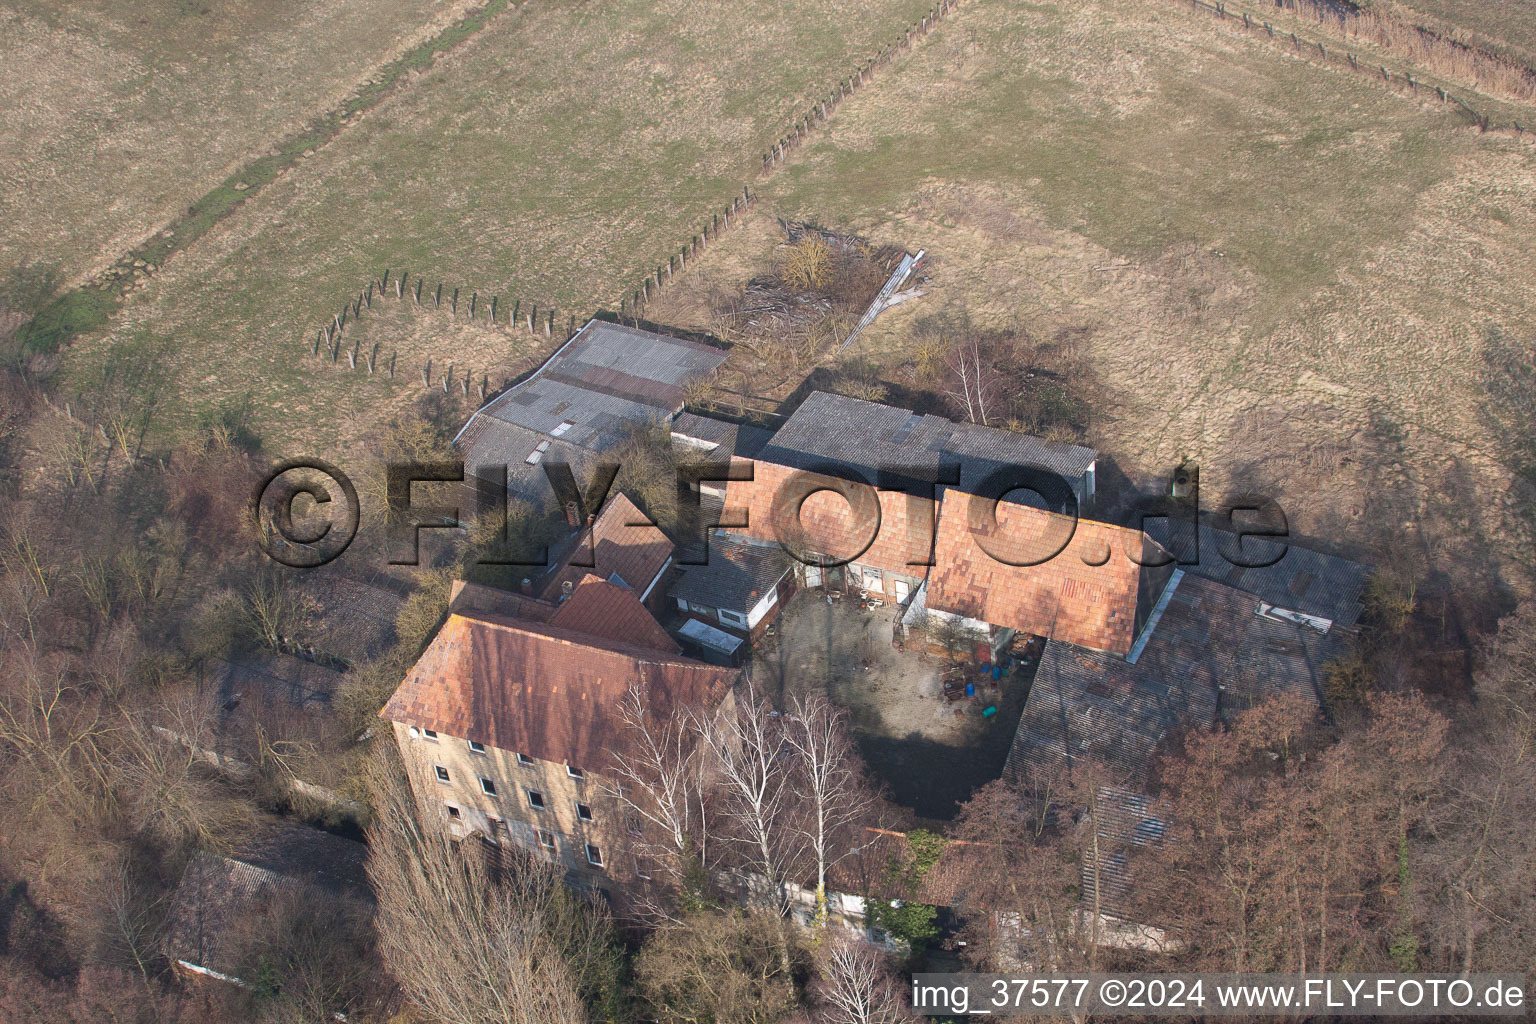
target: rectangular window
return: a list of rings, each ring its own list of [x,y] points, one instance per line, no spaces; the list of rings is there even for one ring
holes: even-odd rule
[[[593,815],[590,806],[583,803],[577,802],[575,805],[578,819],[584,822],[589,822],[593,821]]]
[[[551,436],[555,437],[559,437],[566,433],[575,425],[574,421],[564,420],[550,431]]]
[[[646,863],[643,859],[637,856],[635,859],[635,872],[638,878],[645,880],[650,880],[652,876],[649,874]]]
[[[438,734],[435,730],[429,729],[423,729],[422,732],[425,737],[432,740],[438,740]]]
[[[536,839],[540,846],[548,850],[552,851],[556,848],[556,844],[554,834],[548,830],[540,829],[535,829]]]
[[[483,793],[493,797],[497,795],[496,787],[494,781],[485,777],[480,777],[480,783]]]
[[[535,767],[535,760],[523,753],[517,753],[517,759],[518,763],[521,767],[531,769]]]
[[[459,819],[461,816],[461,810],[456,806],[449,804],[446,808],[448,815],[451,819]]]
[[[588,862],[594,866],[601,867],[603,863],[602,855],[599,847],[593,844],[586,844],[585,849]]]
[[[719,618],[722,622],[740,627],[745,627],[749,624],[745,615],[734,611],[724,609],[720,609],[718,613]]]
[[[567,764],[567,772],[570,777],[577,780],[584,780],[584,771],[581,769]]]
[[[539,791],[531,789],[526,790],[529,803],[532,808],[538,810],[543,810],[545,807],[545,799],[543,794]]]
[[[468,742],[468,746],[471,752],[482,755],[486,753],[486,749],[485,745],[476,741],[470,740]]]
[[[630,836],[638,838],[643,835],[643,828],[642,821],[639,815],[635,814],[626,815],[625,824],[626,831]]]
[[[434,765],[434,769],[437,780],[443,783],[451,783],[451,777],[448,769],[441,765]]]

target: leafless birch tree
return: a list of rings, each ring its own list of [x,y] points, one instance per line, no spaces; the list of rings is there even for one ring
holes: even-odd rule
[[[785,728],[785,740],[796,755],[796,782],[803,790],[806,805],[795,830],[803,837],[816,866],[816,924],[825,925],[827,909],[827,873],[851,848],[846,835],[860,817],[865,788],[858,769],[859,763],[845,728],[846,714],[821,693],[815,691],[806,696],[793,696]]]
[[[944,393],[970,422],[986,425],[989,418],[989,408],[1002,382],[1002,377],[993,364],[989,353],[985,352],[980,340],[974,336],[955,342],[944,355],[944,365],[948,373]]]
[[[909,1008],[902,989],[880,950],[852,934],[842,933],[823,947],[816,965],[818,978],[813,987],[818,1004],[811,1018],[817,1024],[914,1024],[919,1019]]]
[[[661,712],[648,707],[644,693],[637,686],[629,691],[618,709],[625,728],[624,742],[613,752],[611,773],[618,786],[616,796],[640,829],[633,842],[637,855],[664,873],[655,880],[675,894],[690,886],[691,880],[713,867],[707,794],[708,768],[694,715],[677,709]],[[672,919],[671,909],[646,899],[643,908],[655,916]]]

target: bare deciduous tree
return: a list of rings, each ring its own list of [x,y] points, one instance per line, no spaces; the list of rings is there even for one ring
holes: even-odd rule
[[[632,688],[619,706],[627,741],[614,751],[612,773],[618,785],[619,800],[637,823],[639,835],[634,837],[635,853],[664,874],[654,879],[675,894],[691,884],[689,880],[712,867],[708,813],[706,765],[694,715],[678,709],[663,713],[649,707],[640,688]],[[647,908],[658,916],[670,916],[670,909],[658,905]]]
[[[787,902],[786,886],[796,862],[788,838],[794,797],[787,760],[783,717],[773,710],[750,683],[720,712],[692,710],[693,726],[699,736],[723,796],[723,813],[730,822],[732,838],[744,849],[748,860],[781,906]]]
[[[376,925],[382,958],[413,1003],[435,1019],[480,1024],[573,1024],[588,1019],[578,990],[584,965],[604,942],[594,913],[570,914],[563,883],[552,867],[527,858],[495,877],[471,837],[464,846],[453,839],[439,810],[420,802],[396,754],[385,747],[371,767],[376,816],[369,828],[368,873],[378,898]]]
[[[848,933],[840,933],[828,941],[819,952],[816,963],[817,981],[812,985],[816,1003],[810,1019],[818,1024],[914,1024],[919,1019],[909,1006],[902,988],[882,952],[872,945]]]
[[[947,373],[943,392],[971,423],[988,424],[991,408],[1004,381],[1003,376],[993,363],[992,355],[984,349],[980,339],[974,335],[954,341],[943,356],[943,364]]]
[[[796,755],[796,782],[802,786],[806,805],[796,829],[804,837],[816,866],[816,922],[824,926],[827,917],[827,872],[853,848],[847,835],[859,820],[867,795],[859,770],[859,762],[846,730],[846,713],[832,704],[823,693],[812,691],[808,696],[792,696],[784,738]]]

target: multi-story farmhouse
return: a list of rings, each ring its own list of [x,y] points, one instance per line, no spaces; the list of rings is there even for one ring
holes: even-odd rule
[[[619,706],[633,688],[656,714],[678,706],[718,707],[728,700],[740,672],[690,660],[644,608],[633,589],[589,574],[555,603],[458,584],[447,621],[380,713],[391,724],[423,806],[437,809],[460,836],[478,831],[500,843],[513,843],[562,865],[576,882],[595,886],[628,881],[646,871],[629,850],[636,823],[626,815],[610,772],[610,756],[627,742]]]

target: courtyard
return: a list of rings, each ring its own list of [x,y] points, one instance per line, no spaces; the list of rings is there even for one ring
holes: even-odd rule
[[[980,663],[958,664],[943,656],[926,654],[917,635],[900,650],[891,643],[900,609],[892,604],[866,608],[854,594],[831,601],[822,589],[806,589],[794,596],[754,654],[753,677],[776,703],[818,687],[847,712],[860,750],[873,775],[888,788],[890,798],[925,819],[949,820],[976,789],[999,776],[1017,726],[1033,672],[1033,662],[1015,667],[994,685]],[[953,686],[965,681],[975,684],[975,697],[945,698],[946,680]]]

